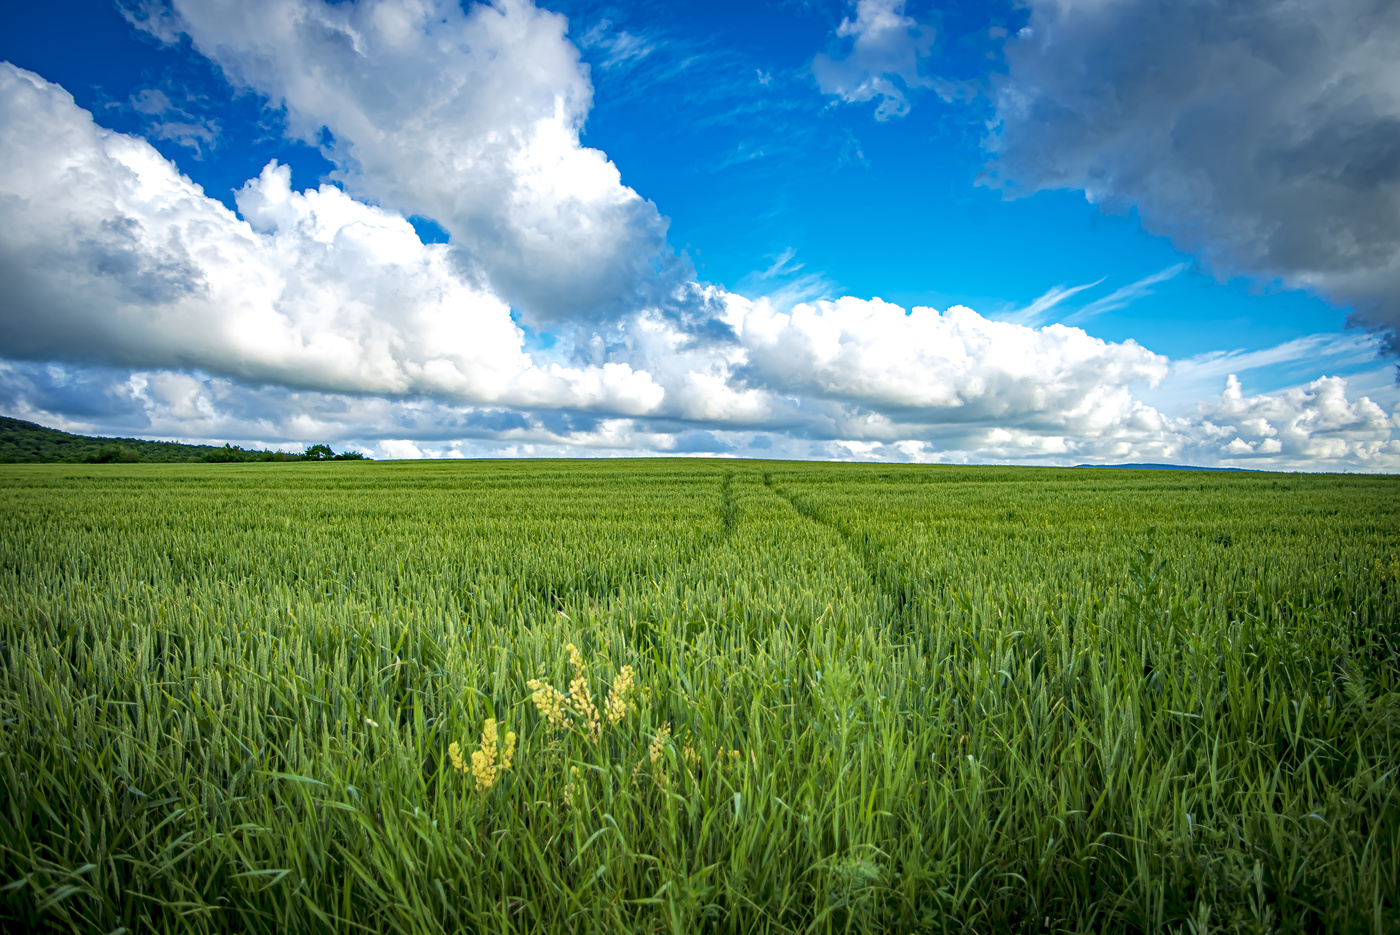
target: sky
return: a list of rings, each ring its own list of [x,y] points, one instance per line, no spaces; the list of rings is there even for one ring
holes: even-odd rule
[[[1286,470],[1394,471],[1400,467],[1396,329],[1400,324],[1400,63],[1400,6],[1383,0],[1036,0],[930,3],[913,0],[462,4],[450,0],[54,0],[8,9],[0,57],[0,412],[70,431],[290,449],[324,441],[381,458],[678,455],[1024,464],[1157,462]]]

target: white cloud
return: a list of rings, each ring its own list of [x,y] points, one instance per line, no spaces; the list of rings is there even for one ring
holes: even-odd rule
[[[762,426],[716,422],[707,429],[669,419],[594,416],[463,405],[428,399],[404,400],[260,387],[202,374],[89,368],[0,362],[0,408],[9,414],[69,430],[220,443],[226,441],[294,450],[317,441],[358,449],[380,458],[518,456],[701,454],[963,463],[1169,462],[1281,469],[1400,470],[1400,424],[1371,400],[1348,396],[1344,380],[1329,377],[1279,393],[1246,396],[1233,376],[1222,393],[1202,403],[1198,414],[1174,419],[1136,401],[1119,408],[1100,406],[1096,422],[1060,427],[1015,421],[967,424],[892,418],[819,400],[804,400],[801,409],[813,407],[824,412],[803,422],[788,409],[759,414]]]
[[[1037,298],[1029,305],[1023,308],[1009,310],[996,316],[997,320],[1032,326],[1042,324],[1049,318],[1051,310],[1079,293],[1097,286],[1103,282],[1106,277],[1102,277],[1094,282],[1072,286],[1061,285],[1053,287]]]
[[[1330,376],[1279,393],[1244,396],[1239,380],[1231,374],[1221,394],[1201,401],[1196,416],[1173,419],[1139,403],[1129,412],[1091,432],[1057,434],[1002,427],[956,437],[901,441],[875,452],[876,458],[951,463],[1015,462],[1029,460],[1038,463],[1133,463],[1150,462],[1242,467],[1271,470],[1364,470],[1393,472],[1400,468],[1400,422],[1367,397],[1348,398],[1345,379]]]
[[[575,46],[566,39],[567,19],[522,0],[500,0],[463,9],[458,0],[361,0],[355,3],[289,0],[173,0],[169,7],[151,6],[131,16],[163,39],[182,32],[236,84],[254,89],[285,109],[290,132],[323,150],[338,166],[334,176],[352,194],[408,215],[430,217],[449,232],[459,261],[513,306],[541,322],[580,318],[608,319],[649,305],[686,304],[692,270],[666,246],[666,222],[653,205],[622,184],[618,170],[601,151],[580,146],[579,135],[593,92]],[[636,57],[642,48],[633,44],[616,52]]]
[[[1094,282],[1070,287],[1062,285],[1053,287],[1024,308],[1008,310],[995,316],[1000,321],[1029,325],[1040,325],[1057,317],[1061,323],[1078,325],[1105,313],[1122,309],[1143,298],[1155,293],[1152,286],[1178,276],[1189,264],[1179,263],[1119,288],[1108,295],[1091,301],[1069,313],[1061,315],[1052,311],[1078,294],[1101,284],[1108,277],[1102,277]]]
[[[754,302],[731,296],[731,322],[749,354],[750,367],[776,392],[851,402],[888,412],[921,413],[924,418],[960,422],[994,419],[1023,420],[1093,419],[1100,406],[1119,406],[1132,383],[1154,384],[1167,374],[1167,360],[1131,342],[1115,344],[1093,338],[1080,329],[1056,325],[1040,329],[990,320],[960,305],[942,313],[926,308],[905,309],[876,299],[867,301],[849,297],[797,306],[784,313],[765,300]]]
[[[857,0],[855,20],[844,18],[837,30],[837,37],[852,40],[849,52],[840,59],[822,53],[815,56],[811,68],[821,91],[848,103],[858,103],[878,100],[875,114],[877,121],[905,115],[910,107],[905,91],[932,86],[933,80],[920,74],[920,66],[930,53],[936,33],[932,26],[921,24],[904,14],[905,0]]]
[[[773,261],[766,269],[753,271],[741,278],[734,286],[734,292],[752,298],[764,297],[777,308],[788,309],[799,303],[832,298],[839,294],[839,286],[823,273],[806,269],[806,263],[796,260],[797,250],[789,246],[778,255],[770,257]]]
[[[1283,388],[1308,382],[1319,373],[1345,374],[1350,387],[1358,388],[1375,400],[1392,407],[1400,403],[1400,388],[1395,385],[1393,364],[1386,364],[1382,355],[1382,343],[1377,335],[1356,331],[1308,335],[1270,347],[1251,350],[1212,351],[1173,361],[1170,375],[1156,387],[1138,394],[1142,400],[1170,414],[1179,415],[1196,412],[1198,400],[1217,393],[1227,376],[1238,375],[1255,385],[1267,379],[1269,388]]]
[[[1168,236],[1222,278],[1239,275],[1310,289],[1341,305],[1354,305],[1369,323],[1400,326],[1400,88],[1400,6],[1368,0],[1183,0],[1176,2],[1029,0],[1031,25],[1005,47],[1009,74],[995,89],[998,125],[986,179],[1012,195],[1047,189],[1078,189],[1110,211],[1136,207],[1147,230]]]
[[[402,439],[384,439],[378,443],[378,452],[382,458],[393,460],[416,460],[424,458],[424,451],[411,441]]]
[[[287,168],[270,165],[236,196],[246,222],[207,196],[145,142],[102,129],[61,88],[5,63],[0,73],[0,262],[8,288],[0,300],[0,342],[10,356],[205,370],[245,380],[345,392],[434,395],[478,402],[606,408],[636,414],[660,404],[662,389],[623,362],[594,367],[539,366],[522,350],[523,336],[503,302],[460,276],[445,245],[424,245],[402,217],[355,201],[332,186],[296,194]]]
[[[1231,438],[1219,451],[1222,458],[1258,460],[1266,464],[1303,464],[1350,459],[1362,465],[1394,468],[1400,464],[1400,439],[1395,438],[1400,422],[1367,397],[1348,400],[1344,378],[1327,376],[1276,395],[1244,396],[1240,381],[1232,373],[1221,396],[1201,403],[1200,409],[1204,422],[1199,448],[1209,450],[1208,438]]]
[[[191,149],[196,158],[202,158],[206,152],[215,146],[221,133],[218,121],[211,118],[201,118],[174,104],[163,90],[152,88],[146,88],[132,94],[126,106],[148,120],[147,135],[158,139],[169,140]],[[107,104],[108,108],[122,105]]]
[[[1154,293],[1152,286],[1175,277],[1187,268],[1187,263],[1179,263],[1138,280],[1084,306],[1065,318],[1065,323],[1078,324],[1105,313],[1122,309],[1136,301]]]
[[[597,49],[605,53],[601,63],[605,69],[631,66],[649,56],[655,49],[655,45],[647,39],[624,30],[614,30],[612,21],[605,18],[601,20],[581,36],[578,41],[581,47]]]

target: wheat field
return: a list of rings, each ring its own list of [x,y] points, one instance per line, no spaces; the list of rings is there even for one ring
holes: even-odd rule
[[[660,460],[206,465],[0,466],[0,922],[13,929],[92,932],[1379,932],[1400,928],[1400,479],[1362,476]]]

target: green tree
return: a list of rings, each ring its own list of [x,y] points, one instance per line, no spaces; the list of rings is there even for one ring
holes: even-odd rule
[[[350,451],[337,454],[328,444],[317,444],[308,447],[301,456],[301,460],[323,461],[328,460],[366,460],[366,456],[360,452]]]
[[[137,452],[129,450],[118,444],[109,444],[101,447],[96,454],[84,459],[88,463],[135,463],[141,461],[141,457]]]

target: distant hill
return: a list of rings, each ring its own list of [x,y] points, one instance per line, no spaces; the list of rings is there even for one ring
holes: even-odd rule
[[[1120,464],[1084,464],[1074,465],[1078,468],[1110,468],[1148,470],[1206,471],[1259,472],[1255,469],[1249,469],[1233,467],[1215,467],[1158,463],[1122,463]]]
[[[0,463],[21,463],[224,462],[327,460],[359,460],[365,456],[354,452],[338,454],[325,445],[316,445],[299,454],[231,446],[194,445],[120,437],[99,437],[80,435],[49,428],[27,421],[0,416]]]

